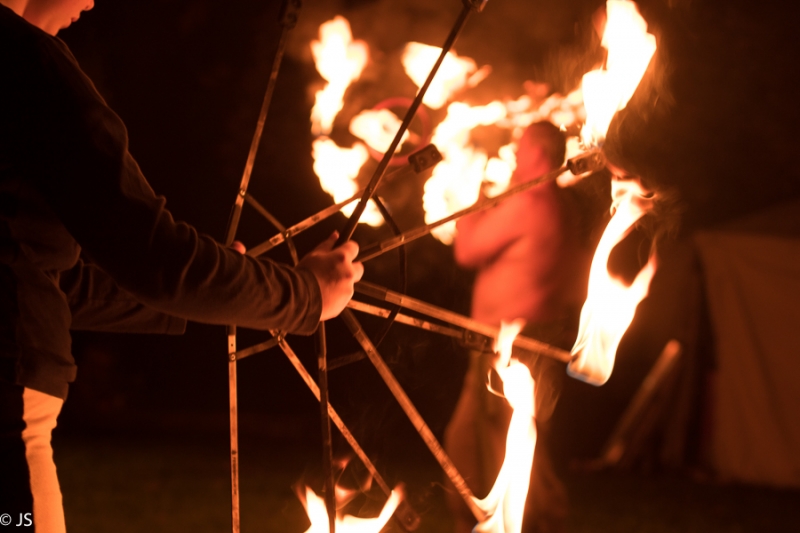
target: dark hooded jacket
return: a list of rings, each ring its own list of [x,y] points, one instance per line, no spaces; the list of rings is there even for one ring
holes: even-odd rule
[[[121,120],[105,103],[63,42],[36,28],[0,4],[0,257],[0,379],[63,398],[77,371],[71,353],[70,329],[113,331],[180,333],[188,320],[308,334],[316,328],[322,308],[319,285],[311,272],[245,256],[225,248],[189,225],[174,220],[161,197],[155,195],[128,150],[127,132]]]

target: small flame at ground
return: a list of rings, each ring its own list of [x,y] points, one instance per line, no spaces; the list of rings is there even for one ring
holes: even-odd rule
[[[627,236],[635,223],[652,208],[653,199],[645,195],[637,180],[613,180],[612,184],[613,208],[615,212],[601,238],[591,265],[587,300],[582,309],[578,337],[571,353],[577,356],[568,367],[569,375],[595,385],[603,385],[609,378],[613,369],[617,348],[635,313],[636,307],[647,295],[650,282],[656,270],[655,256],[651,256],[647,264],[638,274],[630,286],[626,286],[622,281],[611,276],[607,268],[609,257],[613,248]]]
[[[609,50],[605,69],[591,71],[584,75],[582,85],[587,118],[581,132],[583,143],[587,148],[602,144],[614,115],[626,106],[639,84],[656,50],[655,37],[647,32],[647,24],[641,16],[634,2],[627,0],[607,0],[607,20],[602,42],[603,47]]]
[[[345,18],[339,16],[321,25],[319,31],[320,40],[311,42],[312,53],[316,67],[321,76],[328,82],[325,88],[316,93],[314,106],[311,113],[312,131],[315,135],[328,135],[331,131],[334,119],[343,106],[343,97],[350,84],[359,78],[368,60],[368,47],[363,41],[353,41],[349,23]]]
[[[535,422],[534,382],[527,366],[511,358],[512,345],[524,322],[518,320],[511,324],[503,324],[495,348],[499,352],[495,367],[503,382],[504,394],[513,410],[507,436],[505,458],[497,479],[487,497],[481,500],[475,499],[475,503],[486,513],[487,518],[475,526],[474,533],[520,533],[526,500],[527,499],[537,437]]]
[[[378,517],[366,519],[345,515],[336,517],[335,526],[337,533],[379,533],[386,525],[403,499],[401,491],[394,489]],[[330,533],[329,520],[324,500],[317,495],[312,489],[306,486],[304,506],[312,525],[304,533]]]

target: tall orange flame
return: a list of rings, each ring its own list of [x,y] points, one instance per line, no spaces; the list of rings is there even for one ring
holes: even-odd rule
[[[320,40],[311,42],[312,53],[317,70],[328,83],[324,88],[316,93],[314,106],[311,113],[312,131],[315,135],[330,134],[334,119],[343,106],[343,97],[350,84],[359,78],[368,60],[368,47],[363,41],[353,41],[349,23],[344,17],[337,16],[321,25],[319,31]]]
[[[366,43],[353,40],[349,24],[345,18],[339,16],[320,25],[318,41],[312,41],[311,47],[316,67],[321,76],[328,82],[325,88],[316,93],[315,104],[311,113],[312,132],[319,137],[312,143],[313,168],[320,181],[322,189],[331,195],[336,204],[353,196],[359,189],[356,179],[362,166],[369,157],[366,147],[360,143],[356,143],[350,148],[340,147],[327,136],[331,131],[335,117],[343,107],[344,94],[352,82],[358,79],[368,59],[368,49]],[[374,203],[370,202],[359,221],[374,226],[380,226],[384,221]],[[355,208],[356,201],[341,209],[346,216],[350,216]]]
[[[587,299],[581,313],[578,338],[571,352],[577,357],[568,366],[569,375],[599,386],[608,380],[613,369],[617,349],[622,337],[632,321],[637,306],[648,293],[649,285],[656,268],[655,256],[651,256],[646,266],[639,272],[630,286],[611,276],[607,268],[609,257],[613,248],[629,234],[634,224],[653,207],[653,197],[646,195],[636,180],[614,180],[612,184],[613,207],[614,213],[599,243],[591,266]]]
[[[477,65],[473,59],[465,57],[460,57],[453,52],[448,52],[445,57],[436,76],[429,87],[423,99],[424,104],[433,109],[438,109],[445,105],[454,93],[469,84],[469,76],[476,71]],[[406,45],[401,61],[407,74],[418,88],[422,86],[442,51],[439,47],[431,46],[416,42],[411,42]]]
[[[601,45],[608,50],[608,54],[605,68],[592,71],[583,76],[582,86],[587,118],[581,132],[583,142],[586,147],[599,146],[604,140],[610,124],[615,114],[626,106],[639,84],[656,49],[655,37],[647,32],[647,24],[641,16],[634,2],[627,0],[607,0],[607,21]]]
[[[474,502],[486,513],[487,518],[475,526],[474,533],[520,533],[526,500],[527,499],[537,437],[535,422],[534,382],[527,366],[511,358],[511,350],[514,340],[522,328],[523,322],[519,320],[509,324],[503,324],[495,348],[499,352],[495,367],[503,383],[504,394],[513,411],[507,435],[505,458],[495,483],[486,498]]]

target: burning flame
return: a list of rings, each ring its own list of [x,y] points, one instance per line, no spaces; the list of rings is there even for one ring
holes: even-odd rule
[[[514,340],[522,327],[523,322],[518,320],[511,324],[503,324],[494,349],[499,352],[495,367],[503,382],[504,394],[513,410],[507,436],[505,458],[497,479],[487,497],[481,500],[475,499],[475,503],[487,514],[487,518],[475,526],[474,533],[520,533],[525,504],[527,498],[537,436],[535,421],[534,382],[527,367],[515,359],[511,359],[511,350]]]
[[[325,88],[316,93],[314,106],[311,113],[312,131],[315,135],[330,134],[335,117],[342,108],[344,94],[351,83],[359,78],[368,60],[368,47],[363,41],[353,41],[349,23],[345,18],[339,16],[321,25],[319,31],[320,40],[311,42],[312,53],[316,67],[321,76],[328,82]]]
[[[438,125],[433,134],[432,141],[439,149],[443,157],[424,186],[423,205],[426,223],[431,223],[473,204],[478,200],[481,184],[484,179],[486,167],[489,159],[486,152],[470,145],[469,131],[479,125],[491,125],[506,116],[506,110],[501,102],[493,102],[485,106],[472,106],[458,102],[449,105],[445,119]],[[446,244],[451,244],[455,231],[455,222],[435,228],[433,235]]]
[[[368,519],[355,517],[348,515],[341,516],[337,513],[335,524],[336,533],[379,533],[389,521],[402,500],[402,493],[395,488],[391,494],[378,517]],[[317,495],[312,489],[306,487],[304,506],[312,525],[304,533],[329,533],[329,520],[324,500]]]
[[[477,71],[476,62],[470,58],[457,56],[454,52],[448,52],[423,99],[424,104],[433,109],[439,109],[448,101],[455,92],[469,85],[475,85],[477,80],[470,80],[469,76]],[[416,42],[411,42],[406,45],[401,61],[407,74],[418,88],[423,85],[442,50],[441,48]]]
[[[575,121],[584,118],[581,94],[579,90],[565,96],[555,94],[545,99],[537,108],[529,96],[505,102],[494,101],[482,106],[473,106],[460,102],[451,103],[448,107],[446,117],[434,130],[432,141],[439,149],[443,156],[443,161],[435,168],[431,177],[425,184],[423,202],[426,223],[431,223],[472,205],[478,200],[482,188],[487,196],[493,197],[506,190],[516,166],[516,143],[528,125],[539,120],[561,121],[558,125],[571,126]],[[470,132],[478,126],[494,126],[511,131],[512,142],[500,148],[497,157],[489,157],[485,150],[471,145]],[[451,244],[456,233],[455,221],[434,229],[432,235],[445,244]]]
[[[379,152],[386,152],[389,148],[401,125],[402,121],[391,111],[387,109],[382,109],[378,110],[369,110],[363,111],[354,117],[351,122],[349,128],[351,133],[362,140],[371,148]],[[397,149],[401,150],[403,143],[409,138],[410,134],[407,130],[402,137]]]
[[[312,156],[314,160],[313,169],[319,178],[322,189],[333,197],[334,203],[338,203],[354,196],[359,189],[358,185],[355,180],[361,167],[369,157],[367,149],[362,143],[355,143],[352,148],[340,148],[332,139],[325,137],[320,137],[312,142]],[[383,223],[383,219],[374,203],[370,200],[359,221],[377,227]],[[350,216],[355,208],[357,201],[353,201],[341,210],[346,216]]]
[[[582,140],[586,148],[602,144],[615,113],[626,106],[640,82],[656,49],[655,37],[647,32],[647,24],[641,16],[634,2],[627,0],[607,0],[607,21],[601,45],[609,51],[605,68],[592,71],[584,75],[582,85],[587,118],[581,132]]]
[[[653,197],[646,195],[636,180],[612,180],[613,215],[600,241],[591,265],[588,294],[581,313],[578,337],[572,351],[576,357],[568,367],[568,373],[572,376],[595,385],[602,385],[608,380],[612,372],[617,348],[634,315],[638,303],[647,296],[649,285],[656,268],[655,256],[651,256],[646,266],[639,272],[630,286],[626,286],[621,280],[613,278],[607,268],[608,259],[613,248],[627,236],[635,223],[653,207]]]
[[[368,59],[367,45],[361,41],[353,41],[348,21],[340,15],[321,25],[319,30],[320,40],[310,43],[317,70],[328,83],[325,88],[316,93],[315,104],[311,112],[312,132],[319,137],[312,143],[313,170],[319,178],[322,189],[333,196],[335,204],[353,196],[359,189],[356,179],[361,168],[368,158],[368,151],[362,143],[356,143],[350,148],[340,147],[327,136],[331,131],[334,119],[343,106],[343,97],[350,84],[359,77]],[[377,227],[384,221],[374,203],[370,201],[359,221]],[[355,208],[356,201],[341,210],[346,216],[350,216]]]

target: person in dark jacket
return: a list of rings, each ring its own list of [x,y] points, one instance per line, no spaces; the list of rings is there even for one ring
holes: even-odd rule
[[[223,246],[184,223],[175,221],[165,206],[165,200],[154,193],[128,150],[127,131],[118,116],[108,107],[57,34],[93,6],[93,0],[0,0],[0,179],[0,419],[0,511],[31,521],[37,532],[64,532],[65,528],[61,497],[49,438],[76,370],[71,351],[70,329],[110,331],[181,333],[187,320],[304,334],[313,333],[319,322],[338,315],[353,295],[353,285],[363,274],[363,265],[354,261],[359,247],[351,242],[333,250],[336,234],[307,256],[295,268],[247,256]]]

